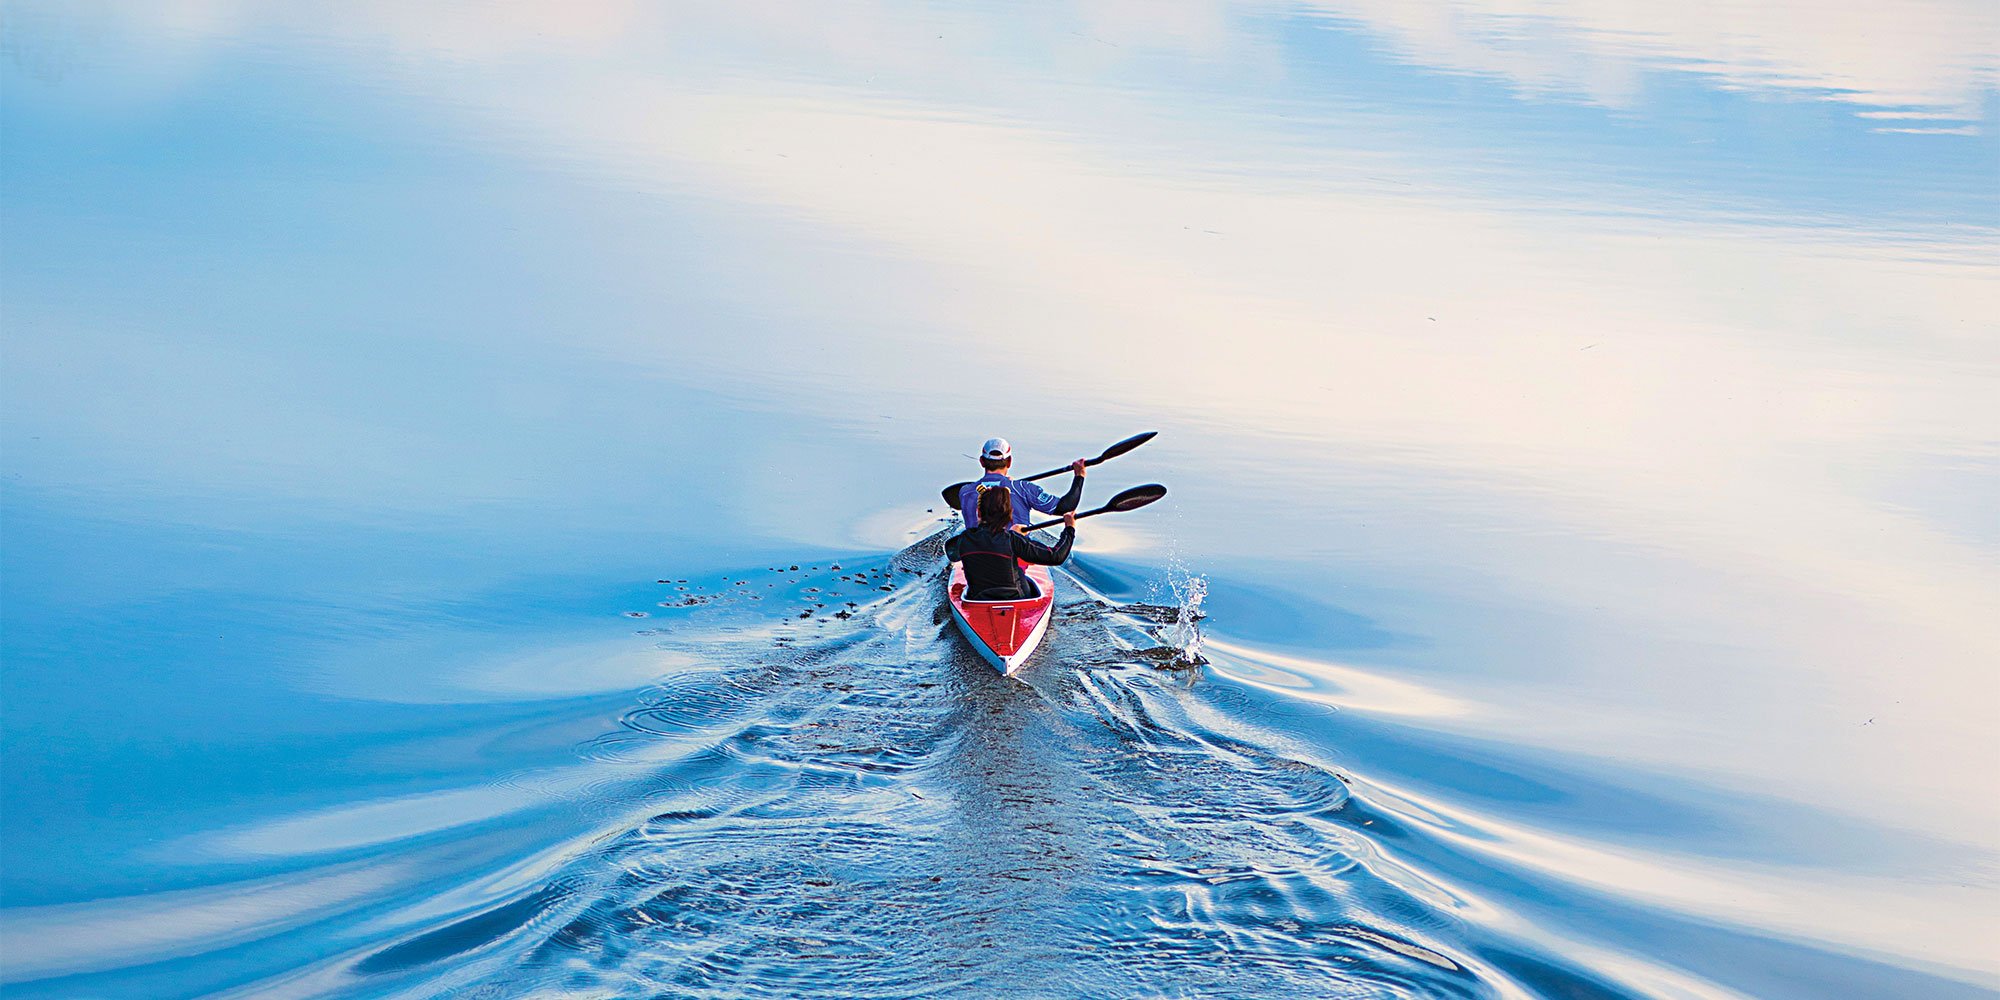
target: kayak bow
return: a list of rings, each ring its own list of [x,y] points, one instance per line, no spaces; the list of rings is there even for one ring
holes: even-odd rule
[[[1009,675],[1033,654],[1044,638],[1052,615],[1053,598],[1053,577],[1050,567],[1038,565],[1022,566],[1022,574],[1037,587],[1037,596],[1021,600],[973,601],[964,599],[966,581],[962,564],[953,562],[946,586],[954,620],[975,650],[1002,675]]]

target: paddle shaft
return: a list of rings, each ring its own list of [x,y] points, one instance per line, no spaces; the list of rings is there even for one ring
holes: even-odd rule
[[[1058,518],[1028,525],[1021,530],[1030,532],[1064,524],[1063,519]],[[1112,512],[1113,508],[1100,508],[1074,513],[1077,519],[1089,517],[1108,512]]]
[[[1078,512],[1073,515],[1079,519],[1105,513],[1134,510],[1147,505],[1163,497],[1166,492],[1166,488],[1156,483],[1124,490],[1103,506],[1088,511]],[[1034,531],[1064,523],[1061,518],[1028,525],[1023,530]]]
[[[1108,447],[1097,457],[1086,460],[1084,464],[1088,467],[1097,465],[1111,458],[1117,457],[1138,447],[1153,438],[1159,432],[1153,431],[1133,436]],[[1014,480],[1018,482],[1034,481],[1058,475],[1072,469],[1073,465],[1065,465],[1035,475]]]
[[[1152,439],[1159,432],[1149,431],[1127,438],[1108,447],[1097,457],[1085,460],[1086,467],[1094,466],[1130,451]],[[959,482],[945,488],[940,492],[947,504],[956,507],[959,496],[965,487],[973,484],[969,482]],[[1066,465],[1031,476],[1025,477],[1014,477],[1014,482],[1031,482],[1055,476],[1072,469],[1073,465]]]

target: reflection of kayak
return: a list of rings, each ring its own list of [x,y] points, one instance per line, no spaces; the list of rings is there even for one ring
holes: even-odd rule
[[[992,601],[968,601],[963,598],[966,582],[962,564],[952,563],[946,591],[954,619],[973,647],[1002,674],[1010,674],[1032,655],[1046,634],[1053,604],[1053,579],[1050,567],[1037,565],[1022,566],[1022,574],[1038,588],[1038,595],[1027,599]]]

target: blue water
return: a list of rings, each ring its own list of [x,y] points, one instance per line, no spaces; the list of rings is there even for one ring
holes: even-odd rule
[[[1991,778],[2000,592],[2000,238],[2000,19],[1988,3],[1721,5],[1696,13],[1488,0],[1395,5],[736,5],[701,8],[12,4],[0,16],[0,982],[7,997],[1976,997],[2000,994],[2000,797]],[[938,486],[974,475],[968,452],[997,433],[1036,471],[1154,428],[1160,438],[1091,472],[1086,504],[1143,481],[1171,488],[1152,508],[1084,521],[1047,646],[1013,679],[980,663],[939,607]]]

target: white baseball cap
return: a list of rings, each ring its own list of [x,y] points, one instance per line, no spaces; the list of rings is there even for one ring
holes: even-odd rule
[[[1011,458],[1011,444],[1004,439],[996,437],[985,442],[981,449],[981,456],[988,460],[1001,460]]]

